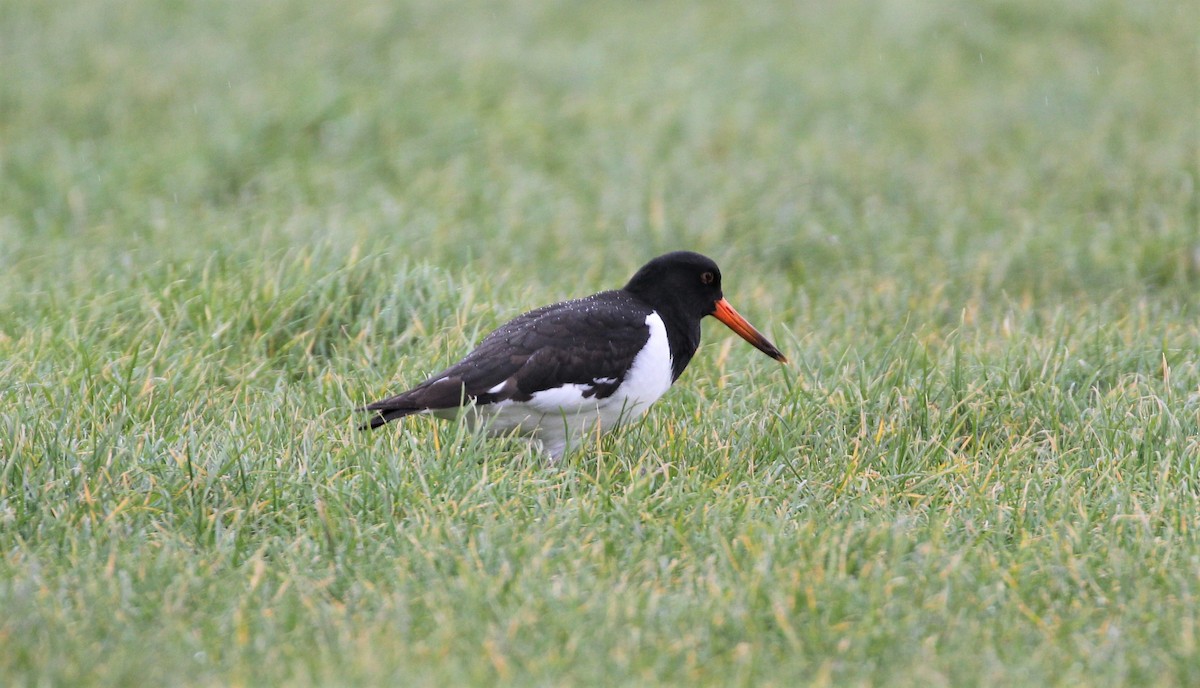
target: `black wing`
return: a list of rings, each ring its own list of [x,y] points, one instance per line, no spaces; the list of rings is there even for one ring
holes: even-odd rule
[[[487,404],[505,400],[527,401],[537,392],[569,384],[587,385],[583,394],[601,399],[614,393],[650,336],[646,318],[653,311],[638,299],[622,291],[607,291],[582,299],[553,304],[519,316],[488,335],[479,346],[459,362],[407,392],[367,405],[364,409],[376,413],[365,427],[376,428],[391,420],[425,410],[456,408],[466,403]]]

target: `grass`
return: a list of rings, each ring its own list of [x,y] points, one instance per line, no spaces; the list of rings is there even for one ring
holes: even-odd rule
[[[1196,8],[1186,3],[633,3],[352,2],[340,4],[51,0],[0,5],[0,483],[0,672],[11,685],[293,684],[1197,685],[1200,558],[1200,134]],[[503,320],[536,305],[621,284],[648,257],[678,247],[708,252],[723,266],[729,300],[780,344],[794,364],[782,369],[711,323],[692,367],[642,423],[547,468],[521,445],[484,440],[458,425],[415,419],[382,434],[358,434],[350,408],[435,373]]]

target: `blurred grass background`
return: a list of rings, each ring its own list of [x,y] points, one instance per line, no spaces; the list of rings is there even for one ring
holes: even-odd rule
[[[111,248],[110,260],[194,259],[218,248],[233,252],[326,241],[441,265],[471,264],[489,272],[554,260],[589,281],[622,276],[649,254],[687,244],[818,283],[850,273],[959,282],[980,289],[1058,293],[1130,285],[1188,285],[1195,278],[1196,48],[1189,3],[871,3],[835,10],[816,3],[611,3],[354,3],[330,9],[291,4],[93,2],[85,5],[12,3],[4,11],[6,75],[3,91],[5,262],[42,259],[61,269],[84,243]]]
[[[1195,684],[1199,377],[1196,292],[1200,284],[1200,10],[1195,2],[739,2],[237,2],[51,1],[0,3],[0,624],[0,669],[16,683],[445,683]],[[415,422],[374,438],[353,433],[350,407],[415,381],[459,356],[493,326],[531,306],[619,285],[650,256],[681,247],[708,253],[723,266],[729,299],[780,344],[796,364],[784,372],[713,327],[691,369],[645,423],[549,471],[518,447],[484,442],[455,425]]]

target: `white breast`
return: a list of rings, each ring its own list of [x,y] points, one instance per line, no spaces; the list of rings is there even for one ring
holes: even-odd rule
[[[646,317],[646,323],[650,331],[649,339],[643,348],[635,358],[623,382],[609,399],[619,399],[618,405],[630,408],[637,407],[639,416],[652,403],[664,394],[672,385],[672,359],[665,326],[661,318],[655,311]]]

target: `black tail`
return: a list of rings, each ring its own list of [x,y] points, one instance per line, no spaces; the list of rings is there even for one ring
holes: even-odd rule
[[[371,408],[376,405],[374,404],[357,409],[361,411],[371,411],[375,413],[368,422],[359,426],[359,430],[365,431],[378,428],[393,420],[418,412],[421,409],[407,408],[399,408],[387,409]]]

